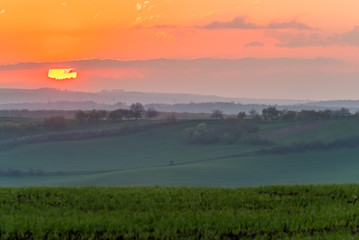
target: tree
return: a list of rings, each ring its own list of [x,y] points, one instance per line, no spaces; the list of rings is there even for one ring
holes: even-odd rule
[[[340,110],[334,111],[334,116],[337,117],[349,117],[351,114],[349,109],[345,108],[341,108]]]
[[[97,121],[104,118],[106,115],[106,111],[100,110],[91,110],[91,111],[87,113],[88,117],[89,120],[92,121]]]
[[[261,120],[261,116],[259,115],[255,109],[253,109],[249,111],[250,117],[252,120],[253,121],[257,122]]]
[[[157,117],[159,114],[159,112],[155,109],[151,107],[149,108],[148,108],[145,114],[147,118],[151,120],[153,118]]]
[[[287,121],[291,120],[295,120],[297,117],[297,112],[293,111],[283,111],[283,114],[282,119]]]
[[[132,115],[135,119],[136,121],[138,118],[142,118],[142,115],[144,112],[145,111],[143,106],[142,104],[137,102],[138,103],[134,103],[130,105],[130,110],[132,113]]]
[[[246,114],[245,112],[239,112],[236,117],[236,119],[241,120],[245,119],[247,115]]]
[[[118,109],[116,110],[110,111],[108,115],[108,117],[109,119],[114,121],[117,120],[122,120],[122,119],[124,116],[122,112],[122,109]]]
[[[249,112],[249,113],[252,118],[256,115],[258,114],[256,110],[255,109],[251,109]]]
[[[222,111],[218,109],[214,109],[212,112],[212,113],[211,117],[217,119],[215,120],[219,119],[223,119],[223,113]]]
[[[53,116],[55,117],[46,118],[44,119],[43,124],[46,129],[53,130],[62,130],[66,129],[67,125],[67,121],[64,116]]]
[[[262,115],[265,120],[271,120],[279,118],[281,111],[278,110],[274,107],[267,107],[269,108],[264,108],[262,111]]]
[[[76,120],[81,123],[85,123],[86,122],[88,117],[85,111],[79,110],[75,113],[75,120]]]

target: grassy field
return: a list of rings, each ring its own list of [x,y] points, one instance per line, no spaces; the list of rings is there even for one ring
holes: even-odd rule
[[[271,154],[252,154],[265,146],[244,144],[239,142],[232,144],[215,144],[189,145],[184,140],[184,129],[195,126],[204,120],[182,121],[174,125],[169,125],[137,132],[115,136],[73,141],[59,141],[25,144],[21,144],[12,149],[0,152],[0,170],[13,169],[24,171],[31,169],[40,169],[48,174],[41,176],[0,176],[0,186],[36,186],[40,185],[59,186],[85,186],[89,185],[108,186],[134,186],[143,185],[151,186],[155,185],[172,186],[223,186],[227,187],[287,184],[336,183],[346,183],[359,182],[359,163],[357,159],[359,148],[345,148],[322,151],[309,151],[301,153]],[[359,134],[359,119],[352,118],[337,121],[330,125],[320,127],[274,140],[275,146],[286,145],[298,142],[317,140],[329,142],[339,138],[343,138]],[[274,121],[258,123],[259,135],[279,128],[298,125],[303,122]],[[99,129],[105,127],[98,124],[90,126],[84,126],[83,130]],[[119,128],[122,124],[108,124],[106,128]],[[205,121],[210,126],[214,124],[221,124],[221,121]],[[55,174],[60,172],[65,174]]]
[[[151,187],[119,188],[12,188],[0,189],[0,212],[2,216],[0,220],[1,239],[202,239],[358,239],[359,211],[358,207],[359,185],[353,185],[304,185],[302,186],[285,186],[249,188],[175,188]]]

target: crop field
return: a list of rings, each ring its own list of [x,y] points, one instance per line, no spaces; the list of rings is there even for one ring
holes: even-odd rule
[[[100,188],[93,187],[77,188],[0,188],[0,212],[2,216],[0,220],[1,239],[190,239],[343,239],[354,239],[358,238],[359,220],[359,185],[303,185],[301,186],[279,186],[248,188],[214,188],[152,187]]]

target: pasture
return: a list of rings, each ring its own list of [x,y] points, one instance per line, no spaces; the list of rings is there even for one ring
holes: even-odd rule
[[[345,148],[286,153],[282,154],[257,154],[260,149],[269,149],[273,147],[314,140],[329,142],[336,139],[359,135],[359,121],[355,117],[336,121],[282,137],[273,139],[273,145],[247,144],[239,141],[231,144],[220,143],[208,144],[187,144],[184,138],[184,129],[206,122],[209,126],[225,124],[224,120],[219,121],[207,120],[180,121],[176,124],[164,125],[137,131],[122,133],[112,136],[101,136],[89,139],[50,141],[19,144],[8,150],[0,151],[0,168],[4,171],[14,169],[25,172],[41,170],[41,174],[32,176],[25,175],[17,176],[1,175],[0,180],[1,186],[85,186],[89,185],[106,186],[151,186],[155,185],[170,186],[222,186],[226,187],[318,183],[346,183],[359,182],[359,163],[357,159],[359,148]],[[292,127],[296,129],[308,122],[294,121],[274,121],[257,123],[258,135],[285,128]],[[101,128],[114,129],[120,129],[123,124],[130,124],[125,122],[103,126],[98,124],[83,126],[77,131],[96,131]],[[72,124],[70,131],[77,130],[76,125]]]

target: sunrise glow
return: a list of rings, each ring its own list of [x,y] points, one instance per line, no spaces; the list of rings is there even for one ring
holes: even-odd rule
[[[58,80],[71,79],[75,79],[77,76],[77,72],[73,72],[72,73],[73,69],[49,69],[48,73],[48,77],[54,79]]]
[[[30,88],[52,87],[80,91],[100,91],[104,89],[123,89],[131,91],[160,92],[183,92],[236,97],[321,99],[336,98],[358,98],[356,91],[359,87],[359,27],[359,0],[329,1],[325,0],[309,1],[295,0],[291,1],[281,0],[272,1],[256,0],[194,0],[190,1],[176,0],[138,0],[134,1],[106,0],[63,0],[59,1],[39,0],[0,0],[0,88],[16,88],[21,85]],[[244,59],[236,63],[229,63],[234,59]],[[70,67],[81,73],[81,78]],[[326,91],[321,90],[326,85]],[[196,59],[200,61],[189,62]]]

